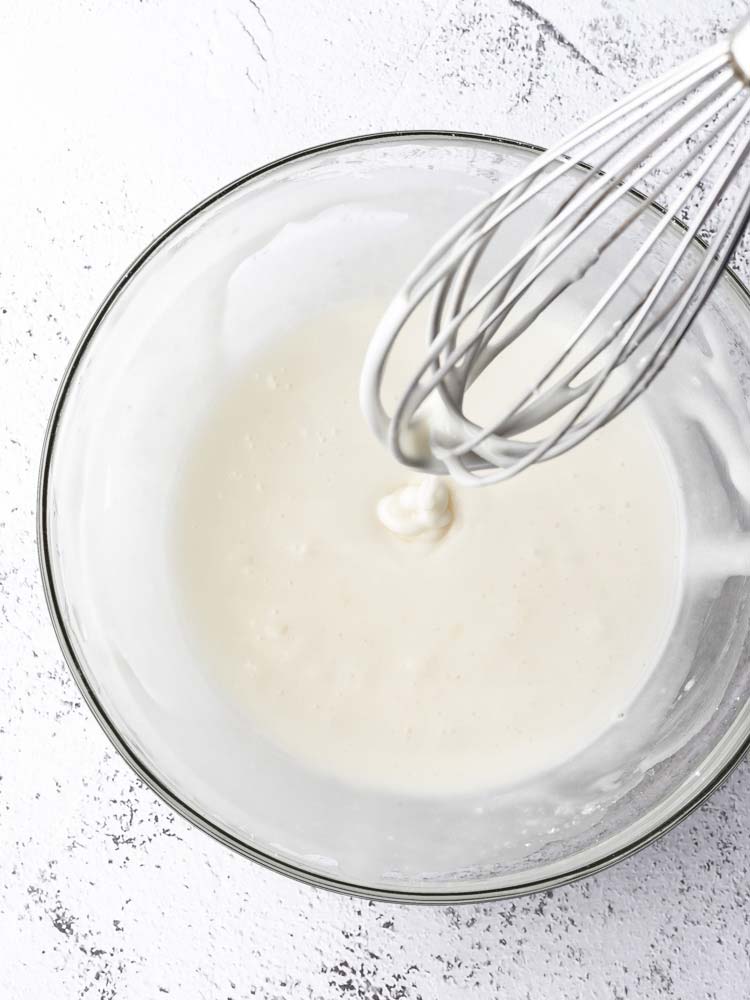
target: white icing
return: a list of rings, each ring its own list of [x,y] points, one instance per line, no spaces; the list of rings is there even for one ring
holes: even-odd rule
[[[446,484],[436,477],[425,476],[418,482],[403,486],[382,498],[377,505],[377,515],[384,527],[397,536],[410,539],[417,538],[435,540],[443,535],[453,520],[453,514],[450,490]]]
[[[513,783],[569,759],[619,720],[650,674],[669,630],[679,585],[677,509],[667,464],[643,414],[635,408],[569,455],[490,490],[462,490],[437,477],[410,481],[361,419],[356,378],[379,307],[370,308],[332,310],[317,321],[299,325],[263,347],[234,388],[219,399],[187,456],[178,514],[178,584],[206,659],[251,724],[303,762],[352,782],[418,792],[448,793]],[[477,408],[493,406],[494,394],[488,381],[473,400]],[[410,361],[406,356],[393,360],[397,376]]]

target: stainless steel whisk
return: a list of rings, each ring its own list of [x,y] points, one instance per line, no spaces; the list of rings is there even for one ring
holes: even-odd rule
[[[369,346],[361,376],[360,402],[370,426],[402,464],[436,473],[447,473],[467,485],[488,485],[511,477],[529,466],[565,453],[631,404],[663,368],[709,296],[750,219],[750,181],[741,175],[750,147],[750,19],[716,46],[637,91],[538,157],[519,176],[470,213],[439,242],[406,282],[380,323]],[[480,425],[465,415],[469,387],[523,335],[534,336],[533,326],[565,292],[595,273],[597,262],[618,253],[639,232],[645,231],[615,278],[604,289],[564,346],[516,398],[504,402],[497,417]],[[389,415],[383,402],[383,381],[395,342],[420,305],[428,298],[427,350]],[[524,211],[544,220],[488,277],[491,254],[508,248],[508,222]],[[413,449],[413,432],[430,397],[438,399],[440,415],[426,449]],[[708,232],[714,234],[702,252],[695,238]],[[656,270],[643,285],[644,265]]]

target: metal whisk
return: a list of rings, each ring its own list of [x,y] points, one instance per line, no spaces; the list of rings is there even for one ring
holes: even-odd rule
[[[526,170],[467,216],[438,243],[405,284],[377,328],[367,352],[359,389],[362,409],[373,430],[401,463],[435,473],[449,473],[462,484],[487,485],[509,478],[533,464],[563,454],[621,412],[643,392],[667,362],[709,296],[750,218],[750,181],[742,173],[750,147],[750,19],[727,38],[703,54],[646,85],[537,158]],[[504,401],[496,418],[480,425],[465,414],[468,390],[524,333],[533,338],[537,321],[584,278],[591,285],[599,261],[624,259],[616,279],[597,291],[595,302],[566,342],[516,398]],[[394,345],[418,306],[429,298],[426,353],[389,414],[383,403],[383,381]],[[414,450],[412,437],[429,400],[437,400],[439,413],[426,448]],[[531,215],[535,223],[521,242],[509,232],[508,222]],[[714,233],[703,251],[694,238]],[[491,255],[509,251],[511,255],[498,266]]]

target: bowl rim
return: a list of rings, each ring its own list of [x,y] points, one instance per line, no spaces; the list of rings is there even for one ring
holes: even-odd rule
[[[117,752],[147,787],[177,813],[218,842],[267,869],[282,874],[304,884],[355,897],[395,903],[448,904],[479,902],[515,898],[565,885],[604,870],[642,850],[677,826],[723,783],[750,749],[750,731],[708,784],[652,830],[599,859],[546,878],[501,887],[462,891],[397,890],[362,885],[315,872],[278,858],[251,845],[216,824],[174,793],[139,755],[109,717],[74,650],[53,579],[49,529],[49,489],[52,457],[60,420],[74,378],[87,348],[117,299],[133,279],[165,242],[215,203],[247,183],[284,166],[313,156],[363,144],[403,140],[458,139],[539,154],[547,151],[545,147],[515,139],[471,131],[419,129],[367,133],[315,145],[275,159],[228,182],[189,209],[155,237],[124,271],[97,309],[78,342],[63,373],[46,426],[39,467],[37,491],[36,539],[44,596],[63,657],[86,704]],[[729,266],[724,272],[750,309],[750,289]],[[695,242],[707,250],[705,242],[696,236]],[[679,229],[688,230],[679,220],[674,220]],[[632,193],[641,199],[647,197],[637,190]]]

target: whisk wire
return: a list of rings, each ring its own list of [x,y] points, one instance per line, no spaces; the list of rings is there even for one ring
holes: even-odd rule
[[[522,249],[476,297],[474,301],[442,327],[439,320],[446,295],[445,286],[441,286],[431,324],[432,342],[414,383],[400,400],[394,415],[394,424],[403,418],[410,419],[438,385],[445,389],[444,380],[451,374],[455,375],[465,354],[476,345],[486,354],[476,353],[474,365],[481,371],[526,329],[550,303],[570,285],[581,278],[599,258],[602,250],[608,246],[648,207],[648,203],[642,203],[623,225],[600,246],[596,246],[585,262],[558,283],[555,289],[518,323],[507,331],[501,340],[490,349],[485,337],[488,332],[490,336],[529,289],[558,258],[607,212],[612,203],[620,198],[619,187],[625,174],[620,170],[613,174],[600,174],[597,191],[603,191],[596,210],[584,215],[582,222],[574,221],[572,227],[553,247],[551,251],[508,297],[504,296],[496,310],[484,319],[468,339],[456,346],[456,334],[459,328],[489,293],[487,289],[512,276],[528,259],[528,246]],[[566,212],[555,214],[552,220],[532,241],[532,248],[543,247],[545,238],[553,239],[557,228],[576,210],[587,205],[585,198],[568,200]],[[652,140],[629,159],[628,166],[643,159],[643,155],[651,155],[662,143]],[[464,283],[477,265],[477,256],[475,250],[463,260],[470,262],[460,279]],[[482,440],[501,423],[501,419],[479,439],[475,437],[461,446],[461,453],[465,453]],[[702,107],[709,104],[727,81],[722,82],[700,101]],[[679,136],[662,149],[656,162],[665,157],[678,146]],[[637,174],[636,179],[646,175],[653,167],[655,161],[648,161]],[[432,376],[425,384],[419,380],[432,367]],[[729,88],[730,97],[736,96],[738,85]],[[466,287],[462,285],[458,302],[462,300]],[[449,351],[440,364],[440,358],[447,346]],[[585,331],[585,327],[574,339],[576,343]],[[712,136],[707,136],[704,143],[712,142]],[[692,107],[685,115],[693,115]],[[715,112],[711,109],[706,119]],[[490,237],[485,233],[484,242]]]
[[[558,356],[515,404],[509,408],[489,426],[452,450],[452,454],[464,454],[478,445],[491,434],[517,432],[525,426],[518,423],[509,426],[508,422],[530,399],[538,397],[544,385],[569,357],[605,309],[641,264],[652,247],[671,224],[672,220],[707,173],[725,146],[720,146],[711,158],[707,159],[664,214],[659,217],[657,224],[637,253],[633,255],[626,266],[602,296]],[[570,384],[607,348],[620,333],[621,325],[596,344],[550,391],[557,394],[565,386],[569,391],[568,402],[584,393],[588,383],[574,389]],[[654,199],[683,168],[684,160],[661,181],[659,186],[649,199],[643,199],[639,206],[599,249],[600,253],[617,239],[647,208],[652,208]],[[494,347],[481,362],[483,371],[504,347],[502,342],[498,347]],[[742,123],[745,114],[744,108],[728,125],[733,133]],[[626,354],[620,356],[619,365],[636,348],[637,342],[630,345],[625,337]],[[713,133],[702,139],[701,149],[717,139],[717,135]],[[538,316],[538,310],[533,310],[524,329]]]
[[[548,150],[455,225],[415,269],[376,330],[363,367],[360,396],[368,422],[402,463],[434,472],[448,472],[461,482],[479,486],[504,480],[534,464],[563,454],[631,404],[664,367],[718,280],[750,216],[750,183],[746,183],[737,214],[720,219],[750,151],[750,137],[743,133],[750,118],[750,20],[729,39],[640,88]],[[590,288],[623,242],[634,236],[637,244],[557,353],[541,366],[541,372],[491,419],[478,424],[464,412],[471,387],[524,335],[540,337],[536,324],[572,295],[574,286]],[[382,380],[395,342],[421,305],[431,296],[425,352],[389,415],[381,399]],[[409,453],[408,435],[433,393],[441,402],[442,424],[433,422],[430,451]],[[542,219],[487,277],[488,268],[499,241],[512,246],[506,225],[525,226],[528,212]],[[677,245],[662,263],[661,250],[685,214],[692,220],[681,229]],[[713,244],[690,266],[704,228],[716,230]],[[631,187],[645,187],[645,195],[633,196]],[[621,319],[605,323],[618,309]],[[524,436],[537,429],[537,440]]]

